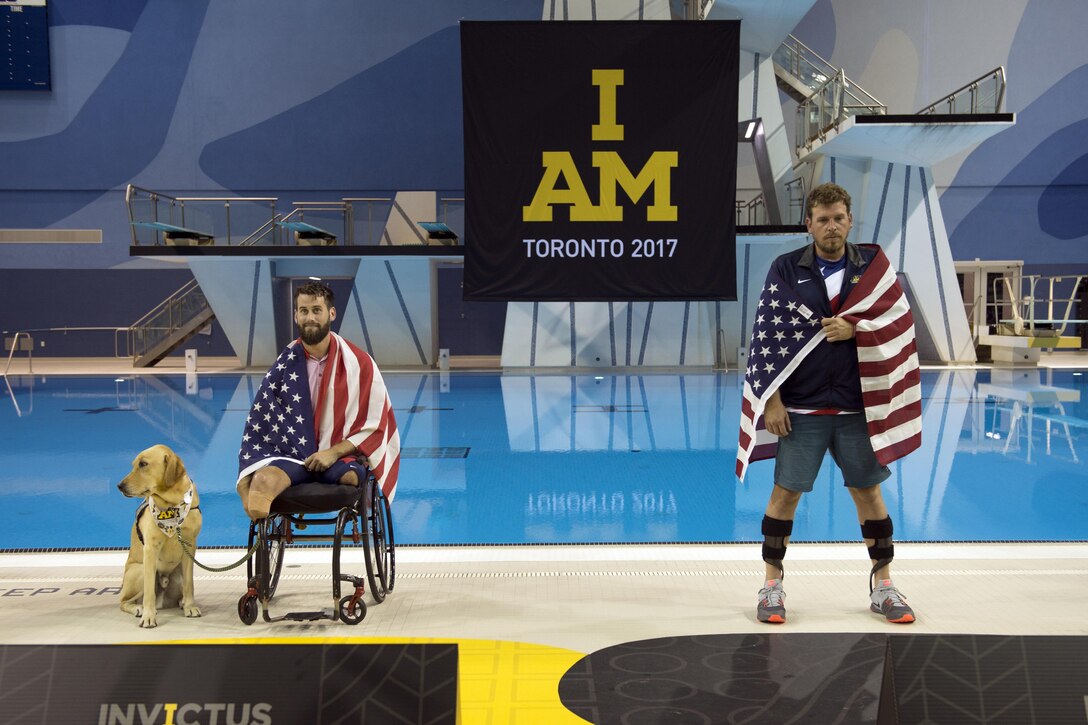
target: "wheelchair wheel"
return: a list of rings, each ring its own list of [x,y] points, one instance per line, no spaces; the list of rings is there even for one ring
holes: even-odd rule
[[[251,625],[256,621],[258,613],[257,599],[253,594],[246,593],[239,599],[238,606],[238,613],[241,621],[246,625]]]
[[[288,522],[284,517],[277,515],[271,515],[267,519],[252,523],[250,529],[249,548],[253,547],[254,540],[260,538],[263,542],[263,552],[259,549],[255,551],[253,555],[247,562],[247,580],[252,579],[259,570],[259,561],[267,561],[268,573],[267,588],[266,595],[268,600],[272,599],[277,588],[283,564],[283,555]],[[258,527],[265,527],[262,537]]]
[[[366,535],[365,539],[367,575],[375,601],[380,603],[393,588],[395,581],[395,550],[391,512],[388,501],[375,480],[371,479],[366,511]]]
[[[347,595],[340,599],[339,604],[339,616],[342,621],[347,624],[354,625],[358,624],[366,617],[366,604],[362,600],[351,595]]]

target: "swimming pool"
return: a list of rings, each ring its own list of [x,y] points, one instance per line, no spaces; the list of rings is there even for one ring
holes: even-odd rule
[[[398,545],[680,542],[761,541],[760,524],[772,480],[773,462],[754,463],[741,486],[733,476],[742,379],[734,372],[551,374],[510,372],[386,373],[402,438],[401,480],[393,507]],[[261,376],[248,374],[11,377],[0,393],[0,550],[125,547],[137,502],[124,498],[115,488],[137,452],[154,443],[166,443],[181,455],[200,491],[205,521],[200,546],[244,546],[248,525],[234,491],[237,451],[245,417]],[[923,448],[895,464],[883,490],[901,541],[1088,541],[1088,402],[1082,370],[923,370]],[[860,534],[851,500],[833,466],[826,461],[815,490],[801,500],[794,536],[795,541],[857,541]]]

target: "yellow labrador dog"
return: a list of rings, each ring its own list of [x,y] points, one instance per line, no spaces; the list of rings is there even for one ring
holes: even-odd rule
[[[191,553],[195,555],[197,538],[202,524],[198,495],[181,459],[167,446],[155,445],[141,452],[133,462],[131,471],[117,486],[125,496],[146,499],[137,512],[130,538],[130,548],[125,567],[120,596],[120,609],[140,618],[140,627],[151,628],[156,626],[157,609],[166,606],[180,606],[186,617],[200,617],[201,613],[194,600],[193,561],[184,552],[178,540],[179,533],[184,538]]]

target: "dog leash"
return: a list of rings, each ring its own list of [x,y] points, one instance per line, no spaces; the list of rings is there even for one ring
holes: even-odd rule
[[[202,564],[196,559],[189,543],[184,539],[179,531],[176,535],[184,553],[200,568],[211,572],[224,572],[236,568],[250,559],[260,545],[260,540],[255,540],[253,544],[242,558],[236,562],[223,567],[212,567]]]

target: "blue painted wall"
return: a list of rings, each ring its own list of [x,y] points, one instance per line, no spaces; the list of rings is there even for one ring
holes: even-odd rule
[[[47,290],[52,269],[104,270],[123,266],[136,277],[148,263],[131,261],[123,192],[126,183],[182,195],[268,195],[290,200],[412,189],[460,190],[463,186],[458,20],[463,19],[540,19],[541,0],[414,0],[410,2],[257,0],[118,0],[108,3],[50,0],[53,91],[46,93],[0,92],[0,228],[103,229],[103,245],[0,245],[0,330],[23,324],[13,310],[11,271]],[[1017,113],[1018,125],[934,169],[954,258],[1025,258],[1031,268],[1088,272],[1088,132],[1088,48],[1081,39],[1088,22],[1088,4],[1080,0],[914,0],[819,0],[793,33],[898,112],[913,112],[1000,64],[1010,77],[1006,109]],[[71,324],[74,305],[94,324],[112,324],[111,302],[49,295],[42,313],[51,325]],[[146,311],[133,307],[124,320]]]
[[[1004,65],[1009,83],[1004,109],[1016,113],[1017,125],[972,149],[937,166],[934,171],[954,259],[1023,259],[1029,271],[1040,273],[1069,272],[1088,273],[1088,217],[1083,210],[1088,203],[1088,48],[1083,41],[1083,29],[1088,26],[1088,4],[1080,0],[916,0],[905,3],[894,0],[819,0],[793,33],[887,105],[891,113],[912,113],[936,101],[996,67]]]

